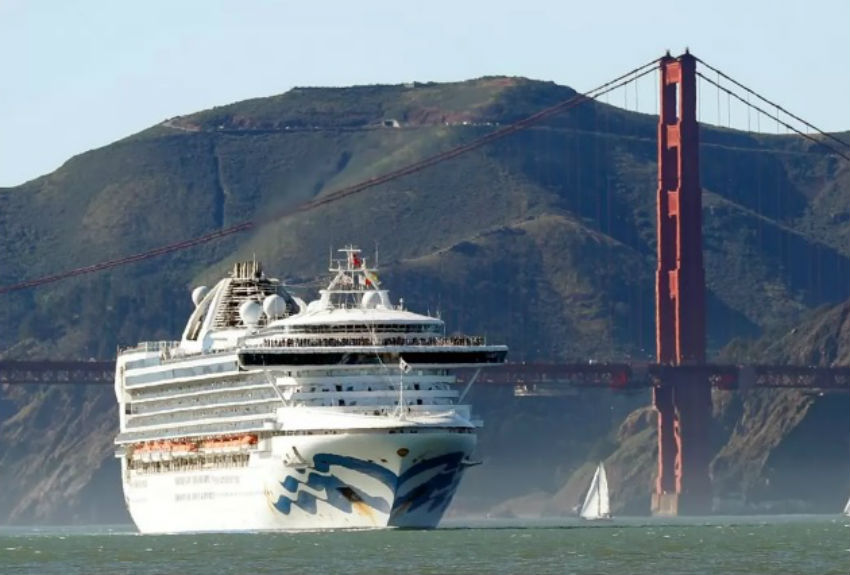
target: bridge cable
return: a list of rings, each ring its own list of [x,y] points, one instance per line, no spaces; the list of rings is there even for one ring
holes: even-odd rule
[[[291,215],[308,211],[383,184],[420,171],[432,166],[457,157],[531,126],[559,113],[566,111],[623,86],[653,71],[659,59],[655,59],[584,93],[577,94],[570,98],[467,143],[383,174],[340,189],[324,196],[287,209],[282,209],[264,218],[250,220],[197,237],[119,258],[50,275],[0,287],[0,294],[8,293],[59,281],[65,279],[130,264],[204,244],[255,228]]]
[[[819,134],[837,143],[846,148],[850,149],[850,143],[840,139],[825,131],[820,129],[776,103],[763,96],[754,90],[748,87],[697,57],[694,58],[704,66],[717,74],[719,83],[721,77],[766,103],[775,107],[777,111],[781,111]],[[746,105],[759,109],[747,101]]]
[[[748,103],[746,100],[736,93],[712,80],[700,72],[695,73],[704,80],[713,85],[721,91],[758,111],[767,117],[776,120],[777,124],[783,126],[818,145],[826,147],[835,154],[843,158],[850,162],[850,156],[839,150],[829,144],[806,133],[781,119],[778,115],[768,112],[764,109],[752,103]],[[821,133],[825,135],[829,134]]]

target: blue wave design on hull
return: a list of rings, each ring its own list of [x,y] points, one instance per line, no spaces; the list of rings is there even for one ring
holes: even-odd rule
[[[443,513],[450,503],[461,475],[461,462],[464,456],[464,452],[454,452],[418,462],[399,475],[376,463],[348,456],[325,453],[313,455],[313,468],[308,471],[306,480],[288,474],[280,484],[283,488],[295,496],[281,495],[273,505],[279,512],[289,515],[293,505],[310,514],[316,514],[318,497],[313,493],[301,489],[301,485],[325,493],[325,498],[321,500],[345,513],[352,513],[354,503],[363,503],[376,510],[391,516],[388,524],[405,523],[404,518],[424,509],[428,514]],[[395,495],[392,508],[384,497],[370,495],[355,487],[344,482],[330,472],[332,465],[361,473],[375,479],[387,487]],[[423,473],[441,466],[441,470],[425,482],[403,493],[404,484]]]
[[[386,499],[379,497],[372,497],[359,490],[354,488],[343,482],[333,475],[322,475],[310,472],[307,482],[300,482],[292,476],[287,476],[282,484],[287,490],[297,492],[296,499],[291,499],[285,495],[280,496],[273,506],[284,514],[289,514],[293,504],[309,514],[317,514],[317,495],[299,489],[300,485],[306,485],[317,490],[324,490],[327,503],[346,513],[351,513],[353,509],[353,502],[360,500],[375,509],[386,513],[389,509],[389,504]],[[357,499],[345,496],[341,490],[343,488],[348,488],[356,495]],[[294,482],[297,486],[295,489],[290,488]]]

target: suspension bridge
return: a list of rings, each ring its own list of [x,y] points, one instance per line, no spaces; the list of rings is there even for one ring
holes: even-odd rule
[[[580,388],[653,389],[653,404],[658,413],[658,474],[652,498],[652,512],[665,515],[705,513],[711,508],[709,423],[711,416],[711,390],[798,388],[850,392],[850,367],[763,365],[719,365],[706,363],[706,305],[702,237],[702,193],[699,177],[698,81],[717,90],[719,120],[721,94],[740,103],[746,109],[815,144],[819,152],[850,162],[850,144],[820,129],[714,67],[687,52],[676,58],[666,54],[590,90],[456,147],[264,217],[246,221],[193,238],[157,248],[0,287],[2,295],[123,266],[185,250],[234,235],[332,203],[429,168],[502,139],[634,83],[652,73],[659,78],[657,149],[658,177],[656,205],[657,261],[655,288],[656,362],[650,363],[508,364],[483,375],[478,383],[522,386],[569,385]],[[0,384],[112,384],[114,363],[110,361],[4,361],[0,361]]]

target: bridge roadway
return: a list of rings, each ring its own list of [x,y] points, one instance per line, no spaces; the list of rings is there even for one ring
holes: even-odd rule
[[[662,386],[662,382],[691,381],[701,377],[715,388],[727,390],[773,388],[797,388],[828,391],[833,390],[850,392],[850,366],[830,367],[801,366],[749,365],[744,366],[715,364],[674,366],[649,363],[642,364],[608,363],[511,363],[482,370],[476,384],[509,384],[532,395],[539,389],[550,389],[557,386],[571,386],[577,388],[607,388],[621,390],[636,390]],[[87,385],[113,385],[115,361],[26,361],[0,360],[0,384]],[[459,370],[460,379],[465,382],[471,377],[473,370]]]

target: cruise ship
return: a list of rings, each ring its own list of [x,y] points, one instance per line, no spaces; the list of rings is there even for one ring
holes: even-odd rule
[[[401,299],[395,304],[360,250],[350,246],[331,259],[329,285],[309,304],[290,294],[279,280],[267,277],[258,261],[240,262],[211,289],[201,286],[191,292],[195,306],[179,341],[144,342],[119,352],[116,363],[115,390],[119,406],[120,430],[115,440],[127,508],[140,533],[157,533],[402,527],[435,528],[453,497],[465,469],[471,465],[478,423],[463,400],[480,369],[505,362],[507,347],[487,344],[481,336],[447,335],[442,319],[409,311]],[[475,368],[462,390],[457,389],[453,368]]]

